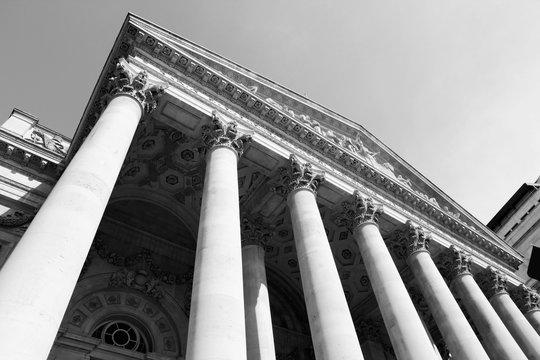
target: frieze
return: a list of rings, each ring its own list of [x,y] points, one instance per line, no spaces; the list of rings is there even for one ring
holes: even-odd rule
[[[192,56],[176,50],[162,43],[150,35],[140,31],[135,25],[129,24],[126,37],[116,50],[126,53],[135,46],[199,84],[207,88],[248,112],[255,115],[259,118],[273,124],[285,132],[328,158],[333,158],[336,163],[361,176],[374,186],[387,192],[414,209],[423,213],[454,233],[473,242],[514,267],[518,266],[521,260],[501,248],[490,239],[486,238],[476,229],[459,218],[459,213],[455,213],[446,207],[440,207],[437,200],[410,188],[411,181],[398,174],[393,176],[389,175],[390,167],[383,164],[379,166],[373,165],[345,146],[341,146],[336,142],[342,140],[326,138],[315,130],[316,124],[304,124],[298,119],[286,114],[277,107],[269,103],[248,88],[233,83],[220,73],[209,69]]]

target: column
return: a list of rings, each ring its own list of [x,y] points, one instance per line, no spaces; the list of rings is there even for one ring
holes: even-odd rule
[[[252,360],[276,360],[271,314],[265,267],[265,247],[268,240],[272,235],[258,220],[251,220],[245,215],[242,220],[242,251],[245,319],[246,337],[247,359]]]
[[[287,194],[304,294],[315,354],[317,360],[361,360],[363,357],[352,319],[319,211],[316,200],[316,191],[319,184],[324,179],[323,175],[315,173],[309,163],[301,164],[295,156],[291,155],[289,168],[282,178],[284,185],[281,189]]]
[[[540,337],[518,308],[511,298],[507,291],[506,276],[489,266],[488,268],[477,275],[478,283],[491,304],[515,340],[529,359],[535,359],[540,360]]]
[[[352,201],[343,203],[344,213],[342,220],[352,231],[361,253],[375,296],[396,355],[399,360],[410,359],[436,359],[437,357],[427,334],[383,239],[378,229],[378,219],[382,211],[382,207],[373,203],[372,199],[362,197],[359,192],[355,190]]]
[[[483,340],[486,351],[492,360],[525,360],[526,357],[493,308],[474,279],[471,272],[471,257],[453,246],[450,249],[452,258],[451,269],[453,279],[451,285],[454,289],[455,293],[462,301],[478,330]]]
[[[150,112],[156,105],[156,99],[163,92],[163,88],[150,83],[145,72],[138,73],[122,58],[112,79],[111,100],[83,144],[69,164],[0,272],[0,346],[2,358],[15,360],[46,359],[52,346],[73,291],[125,157],[142,114]]]
[[[413,225],[409,220],[406,225],[405,236],[407,242],[408,256],[407,261],[416,279],[419,287],[434,319],[440,331],[448,349],[454,358],[465,360],[489,360],[489,358],[461,310],[442,276],[439,272],[429,253],[429,244],[431,240],[431,236],[424,233],[423,229]]]
[[[206,170],[203,190],[194,271],[193,286],[186,355],[186,360],[246,360],[246,344],[242,274],[242,260],[239,203],[237,163],[245,145],[251,138],[245,135],[239,136],[234,122],[224,124],[214,112],[211,125],[203,127],[203,141],[206,146]]]
[[[517,305],[531,325],[535,329],[538,334],[540,334],[540,311],[539,302],[540,298],[538,294],[530,288],[522,284],[512,294],[512,296]]]

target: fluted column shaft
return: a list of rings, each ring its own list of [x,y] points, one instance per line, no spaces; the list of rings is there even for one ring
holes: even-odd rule
[[[365,222],[354,228],[354,236],[359,248],[378,304],[396,355],[399,360],[436,359],[434,350],[401,278],[376,224],[372,222]]]
[[[453,358],[461,360],[464,359],[472,360],[489,359],[486,353],[460,308],[443,278],[439,272],[430,255],[427,250],[419,250],[410,254],[407,261],[414,275],[436,323]]]
[[[206,156],[206,171],[203,190],[194,270],[194,274],[186,356],[186,360],[246,360],[246,345],[243,284],[239,202],[237,164],[239,154],[235,148],[236,124],[225,124],[214,115],[212,125],[204,129],[203,138],[208,148]]]
[[[288,196],[288,200],[304,294],[316,360],[361,360],[363,357],[350,312],[341,283],[317,204],[314,191],[315,185],[310,187],[295,186]],[[293,155],[291,161],[298,171],[293,171],[291,177],[295,180],[295,176],[301,173],[303,179],[310,183],[314,181],[309,164],[300,165]],[[303,182],[296,180],[297,185]]]
[[[497,314],[475,281],[471,273],[465,272],[456,276],[452,283],[456,294],[462,301],[481,335],[485,345],[486,350],[491,359],[498,360],[524,360],[526,358],[522,351],[510,334]]]
[[[141,104],[132,97],[118,96],[111,101],[51,192],[0,272],[0,345],[2,358],[14,360],[46,359],[55,339],[60,324],[104,211],[141,116]],[[29,334],[33,331],[38,331],[40,336],[33,336],[29,344]]]
[[[266,277],[265,262],[265,250],[263,246],[255,244],[248,244],[243,246],[242,251],[244,291],[245,313],[245,321],[247,348],[247,358],[250,360],[276,360],[269,296]]]

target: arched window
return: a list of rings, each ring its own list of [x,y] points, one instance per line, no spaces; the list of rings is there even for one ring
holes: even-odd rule
[[[126,349],[142,353],[153,352],[153,347],[152,340],[148,332],[142,324],[134,319],[115,318],[106,320],[100,323],[99,324],[92,333],[92,337],[98,338],[107,344]]]

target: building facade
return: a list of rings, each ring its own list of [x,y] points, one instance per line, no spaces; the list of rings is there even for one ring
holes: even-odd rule
[[[540,359],[540,312],[537,293],[526,286],[516,272],[524,257],[473,217],[361,126],[263,77],[136,16],[128,15],[103,69],[72,140],[39,125],[37,118],[16,109],[0,129],[0,337],[4,359],[152,359],[227,360],[448,359]]]
[[[540,207],[537,206],[540,201],[540,177],[534,183],[524,183],[499,211],[487,225],[492,230],[506,242],[520,253],[524,255],[524,261],[520,266],[516,274],[524,280],[524,284],[534,289],[539,289],[540,284],[537,280],[530,278],[527,274],[533,246],[540,247]]]

